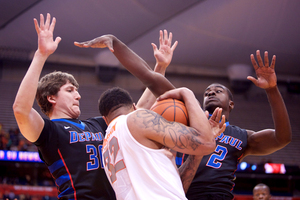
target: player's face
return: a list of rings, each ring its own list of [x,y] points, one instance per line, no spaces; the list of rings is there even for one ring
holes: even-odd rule
[[[223,111],[228,111],[229,109],[229,100],[228,93],[225,87],[226,86],[224,86],[220,84],[212,84],[206,88],[204,95],[203,106],[204,110],[210,111],[208,112],[211,113],[215,110],[215,108],[219,107],[223,109]]]
[[[258,186],[254,188],[253,193],[253,199],[256,200],[269,200],[271,196],[268,190],[265,186]]]
[[[78,93],[78,89],[73,85],[71,83],[67,82],[66,84],[61,87],[59,91],[55,97],[55,108],[58,112],[62,114],[62,116],[66,116],[70,118],[78,118],[80,114],[79,101],[81,98],[80,94]]]

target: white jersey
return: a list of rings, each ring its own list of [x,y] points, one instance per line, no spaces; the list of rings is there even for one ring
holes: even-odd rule
[[[131,200],[152,199],[167,200],[186,199],[182,184],[175,162],[174,156],[167,149],[152,149],[142,145],[134,139],[129,130],[127,124],[127,119],[128,115],[122,115],[112,121],[107,128],[106,135],[103,146],[103,157],[105,172],[116,194],[117,199]]]

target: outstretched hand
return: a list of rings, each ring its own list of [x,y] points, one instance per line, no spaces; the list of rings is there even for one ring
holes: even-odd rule
[[[53,33],[55,26],[56,22],[56,18],[54,16],[53,18],[51,23],[50,24],[51,17],[49,13],[47,13],[46,23],[45,21],[44,23],[44,18],[43,14],[40,14],[40,26],[38,23],[37,19],[34,18],[34,22],[36,31],[38,35],[38,52],[42,54],[43,55],[48,56],[55,52],[61,39],[60,37],[56,37],[55,41],[54,39],[53,41]]]
[[[167,67],[170,63],[172,59],[173,53],[178,44],[178,40],[177,42],[176,40],[172,46],[172,38],[173,36],[171,32],[168,34],[167,30],[161,31],[163,30],[160,30],[159,45],[159,50],[157,47],[154,43],[151,43],[152,47],[153,47],[154,55],[156,59],[157,64],[163,66],[163,67]]]
[[[251,76],[248,76],[247,79],[252,81],[256,86],[262,88],[262,89],[266,89],[274,87],[277,85],[277,79],[274,68],[275,68],[275,65],[276,57],[274,54],[272,60],[270,67],[269,64],[268,53],[269,52],[265,51],[264,56],[264,63],[261,57],[259,49],[258,51],[257,49],[256,54],[258,65],[252,53],[250,56],[251,61],[256,73],[257,77],[257,79]]]
[[[212,115],[209,119],[209,122],[211,126],[211,128],[214,134],[214,138],[215,138],[225,131],[226,127],[225,120],[225,115],[222,115],[222,108],[217,107],[214,111]],[[207,118],[209,114],[207,110],[206,112]]]
[[[114,52],[113,45],[113,36],[111,35],[104,35],[99,37],[98,37],[92,40],[83,42],[74,42],[74,45],[83,48],[107,48],[112,52]]]

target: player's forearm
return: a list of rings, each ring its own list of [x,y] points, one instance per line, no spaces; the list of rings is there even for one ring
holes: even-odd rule
[[[266,89],[267,96],[271,107],[272,114],[273,120],[275,127],[275,135],[277,140],[279,144],[284,146],[288,144],[291,141],[292,135],[291,127],[288,113],[283,99],[281,95],[277,86],[272,88]]]
[[[192,91],[183,91],[188,95],[183,95],[186,108],[187,108],[189,119],[189,126],[197,130],[199,134],[197,137],[201,143],[202,145],[199,146],[197,151],[202,153],[202,155],[206,155],[209,154],[214,151],[216,143],[214,137],[210,124],[198,101],[195,97]]]
[[[189,155],[186,161],[181,166],[180,165],[179,172],[183,186],[185,193],[187,192],[197,171],[199,165],[203,157],[204,156],[199,156]]]
[[[157,97],[167,91],[175,88],[164,76],[160,74],[153,71],[146,62],[130,49],[122,42],[120,40],[113,36],[113,42],[114,54],[120,62],[127,70],[141,81],[144,85],[150,89],[153,94]]]
[[[42,55],[37,50],[29,68],[21,83],[16,96],[13,107],[15,113],[20,113],[29,114],[34,102],[37,89],[37,87],[40,75],[44,64],[48,56]]]
[[[155,102],[156,98],[152,92],[147,88],[146,88],[139,100],[137,104],[138,109],[139,108],[150,109],[151,107]],[[155,72],[159,73],[164,76],[165,75],[166,67],[167,66],[162,66],[162,64],[158,63],[156,63],[154,70]]]

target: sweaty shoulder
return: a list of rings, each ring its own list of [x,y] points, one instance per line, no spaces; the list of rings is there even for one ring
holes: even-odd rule
[[[155,126],[162,117],[154,112],[149,110],[143,109],[139,109],[129,114],[127,121],[128,128],[131,134],[135,139],[137,141],[141,144],[149,148],[155,149],[159,149],[161,148],[161,144],[159,144],[155,138],[158,134],[158,132],[155,128]],[[157,116],[159,116],[158,119],[157,118],[156,120]]]

